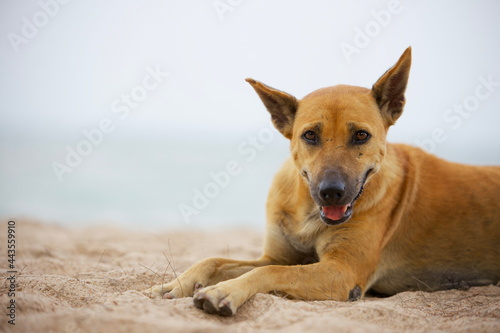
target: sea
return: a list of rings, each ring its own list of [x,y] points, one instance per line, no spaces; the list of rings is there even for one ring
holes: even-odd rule
[[[193,139],[188,135],[179,135],[175,137],[150,136],[146,139],[110,137],[99,141],[95,136],[94,144],[84,137],[67,140],[30,140],[0,143],[0,218],[5,219],[27,219],[63,225],[96,226],[103,224],[119,225],[127,228],[153,230],[188,228],[238,227],[263,228],[265,221],[265,201],[273,177],[289,154],[288,142],[274,130],[261,129],[229,136],[218,135]]]

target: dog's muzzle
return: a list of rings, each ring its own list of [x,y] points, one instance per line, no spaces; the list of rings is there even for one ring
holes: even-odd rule
[[[338,225],[345,222],[351,218],[353,211],[353,206],[355,202],[360,196],[362,194],[365,183],[372,169],[367,171],[362,180],[358,185],[357,192],[353,195],[353,190],[349,191],[346,187],[345,183],[340,179],[326,179],[319,184],[318,189],[313,195],[313,197],[320,207],[320,217],[322,221],[329,225]]]

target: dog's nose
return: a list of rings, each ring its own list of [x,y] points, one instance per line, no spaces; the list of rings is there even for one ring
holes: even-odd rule
[[[345,185],[343,182],[336,180],[338,181],[324,181],[320,183],[319,188],[319,194],[320,198],[326,202],[333,203],[341,201],[343,199],[345,192]]]

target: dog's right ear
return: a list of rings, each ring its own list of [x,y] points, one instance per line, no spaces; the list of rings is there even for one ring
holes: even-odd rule
[[[411,64],[411,47],[408,47],[395,65],[386,72],[372,87],[372,93],[380,109],[382,115],[386,122],[387,126],[393,125],[403,112],[403,108],[405,104],[405,92],[408,80]]]
[[[250,83],[261,99],[270,114],[274,125],[286,138],[291,139],[294,118],[298,107],[298,102],[296,98],[286,93],[270,87],[248,77],[246,81]]]

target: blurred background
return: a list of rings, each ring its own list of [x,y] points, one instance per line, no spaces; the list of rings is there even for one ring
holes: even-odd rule
[[[27,217],[62,224],[86,224],[113,223],[144,229],[199,228],[242,226],[261,228],[264,224],[264,205],[271,179],[288,155],[288,142],[270,127],[270,119],[257,95],[243,79],[251,77],[300,98],[317,88],[343,83],[369,87],[394,63],[409,45],[413,47],[413,64],[408,88],[406,112],[389,134],[389,141],[418,145],[444,158],[470,164],[500,164],[500,141],[497,136],[500,122],[500,1],[305,1],[223,0],[185,1],[136,0],[132,1],[25,0],[0,2],[0,113],[0,217],[13,219]]]

